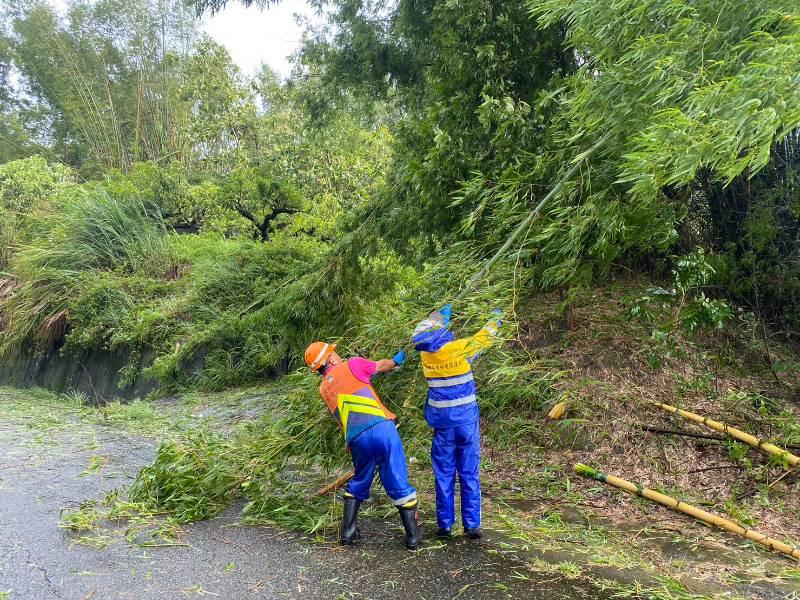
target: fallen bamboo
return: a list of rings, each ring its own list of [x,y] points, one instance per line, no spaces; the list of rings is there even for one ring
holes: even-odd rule
[[[453,298],[453,302],[463,300],[475,287],[479,282],[491,269],[498,260],[507,252],[514,242],[530,225],[548,203],[561,192],[564,187],[580,170],[586,161],[610,139],[612,132],[607,132],[601,139],[578,157],[567,172],[519,224],[513,231],[501,247],[483,266],[480,270],[475,273],[464,288]],[[346,483],[355,475],[352,470],[319,490],[316,495],[324,495]],[[404,351],[412,347],[410,343],[403,347]]]
[[[800,560],[800,551],[784,543],[742,526],[732,521],[723,518],[650,489],[612,475],[608,475],[586,465],[576,464],[573,469],[579,474],[608,484],[638,496],[646,498],[664,506],[691,516],[707,524],[712,525],[750,540],[763,546],[791,557]]]
[[[722,441],[728,439],[723,435],[703,434],[682,430],[675,430],[659,428],[645,425],[639,425],[639,428],[646,432],[661,435],[672,435],[680,437],[686,437],[716,441]],[[785,448],[793,450],[800,450],[800,445],[794,444],[785,444]]]
[[[760,449],[771,455],[778,456],[785,459],[791,467],[797,466],[800,461],[799,457],[776,445],[759,439],[752,435],[730,426],[724,423],[709,419],[700,415],[662,403],[655,403],[656,406],[664,410],[681,416],[687,419],[704,425],[712,429],[726,434],[755,448]]]
[[[354,470],[350,470],[339,477],[334,481],[327,484],[318,490],[315,495],[318,496],[322,496],[326,495],[332,491],[336,490],[340,487],[348,482],[354,475]]]
[[[640,429],[646,432],[655,434],[666,435],[673,435],[681,437],[688,437],[700,439],[704,439],[718,441],[726,440],[727,437],[710,434],[703,434],[680,430],[674,430],[658,428],[645,425],[639,425]]]

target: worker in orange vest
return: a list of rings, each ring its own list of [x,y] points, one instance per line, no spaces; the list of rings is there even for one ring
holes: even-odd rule
[[[361,502],[368,500],[376,466],[379,472],[382,485],[398,510],[406,533],[405,546],[414,551],[422,541],[418,523],[417,499],[416,490],[409,483],[404,449],[393,421],[396,417],[383,404],[370,382],[375,374],[394,370],[405,361],[405,353],[401,350],[391,359],[373,361],[358,356],[343,361],[335,351],[335,345],[322,342],[314,342],[305,351],[305,360],[308,367],[322,376],[320,393],[332,415],[343,432],[353,462],[354,476],[346,486],[340,544],[352,545],[361,537],[357,524],[357,515]]]

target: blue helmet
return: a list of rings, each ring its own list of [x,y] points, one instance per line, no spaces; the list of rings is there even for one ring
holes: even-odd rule
[[[434,352],[455,339],[453,334],[448,327],[451,313],[449,304],[441,309],[430,314],[428,318],[422,321],[416,326],[412,339],[416,351]]]

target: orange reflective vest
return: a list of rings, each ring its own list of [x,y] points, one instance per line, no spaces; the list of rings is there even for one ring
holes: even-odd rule
[[[323,375],[323,381],[320,387],[320,393],[335,420],[343,431],[347,446],[358,435],[365,430],[383,420],[394,420],[396,416],[383,405],[378,395],[370,384],[362,381],[355,377],[346,362],[328,369]]]

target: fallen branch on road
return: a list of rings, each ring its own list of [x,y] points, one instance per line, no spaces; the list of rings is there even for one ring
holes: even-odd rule
[[[334,491],[343,485],[345,485],[354,475],[354,471],[350,470],[339,477],[334,481],[327,484],[318,490],[315,495],[318,496],[322,496],[326,495],[332,491]]]

